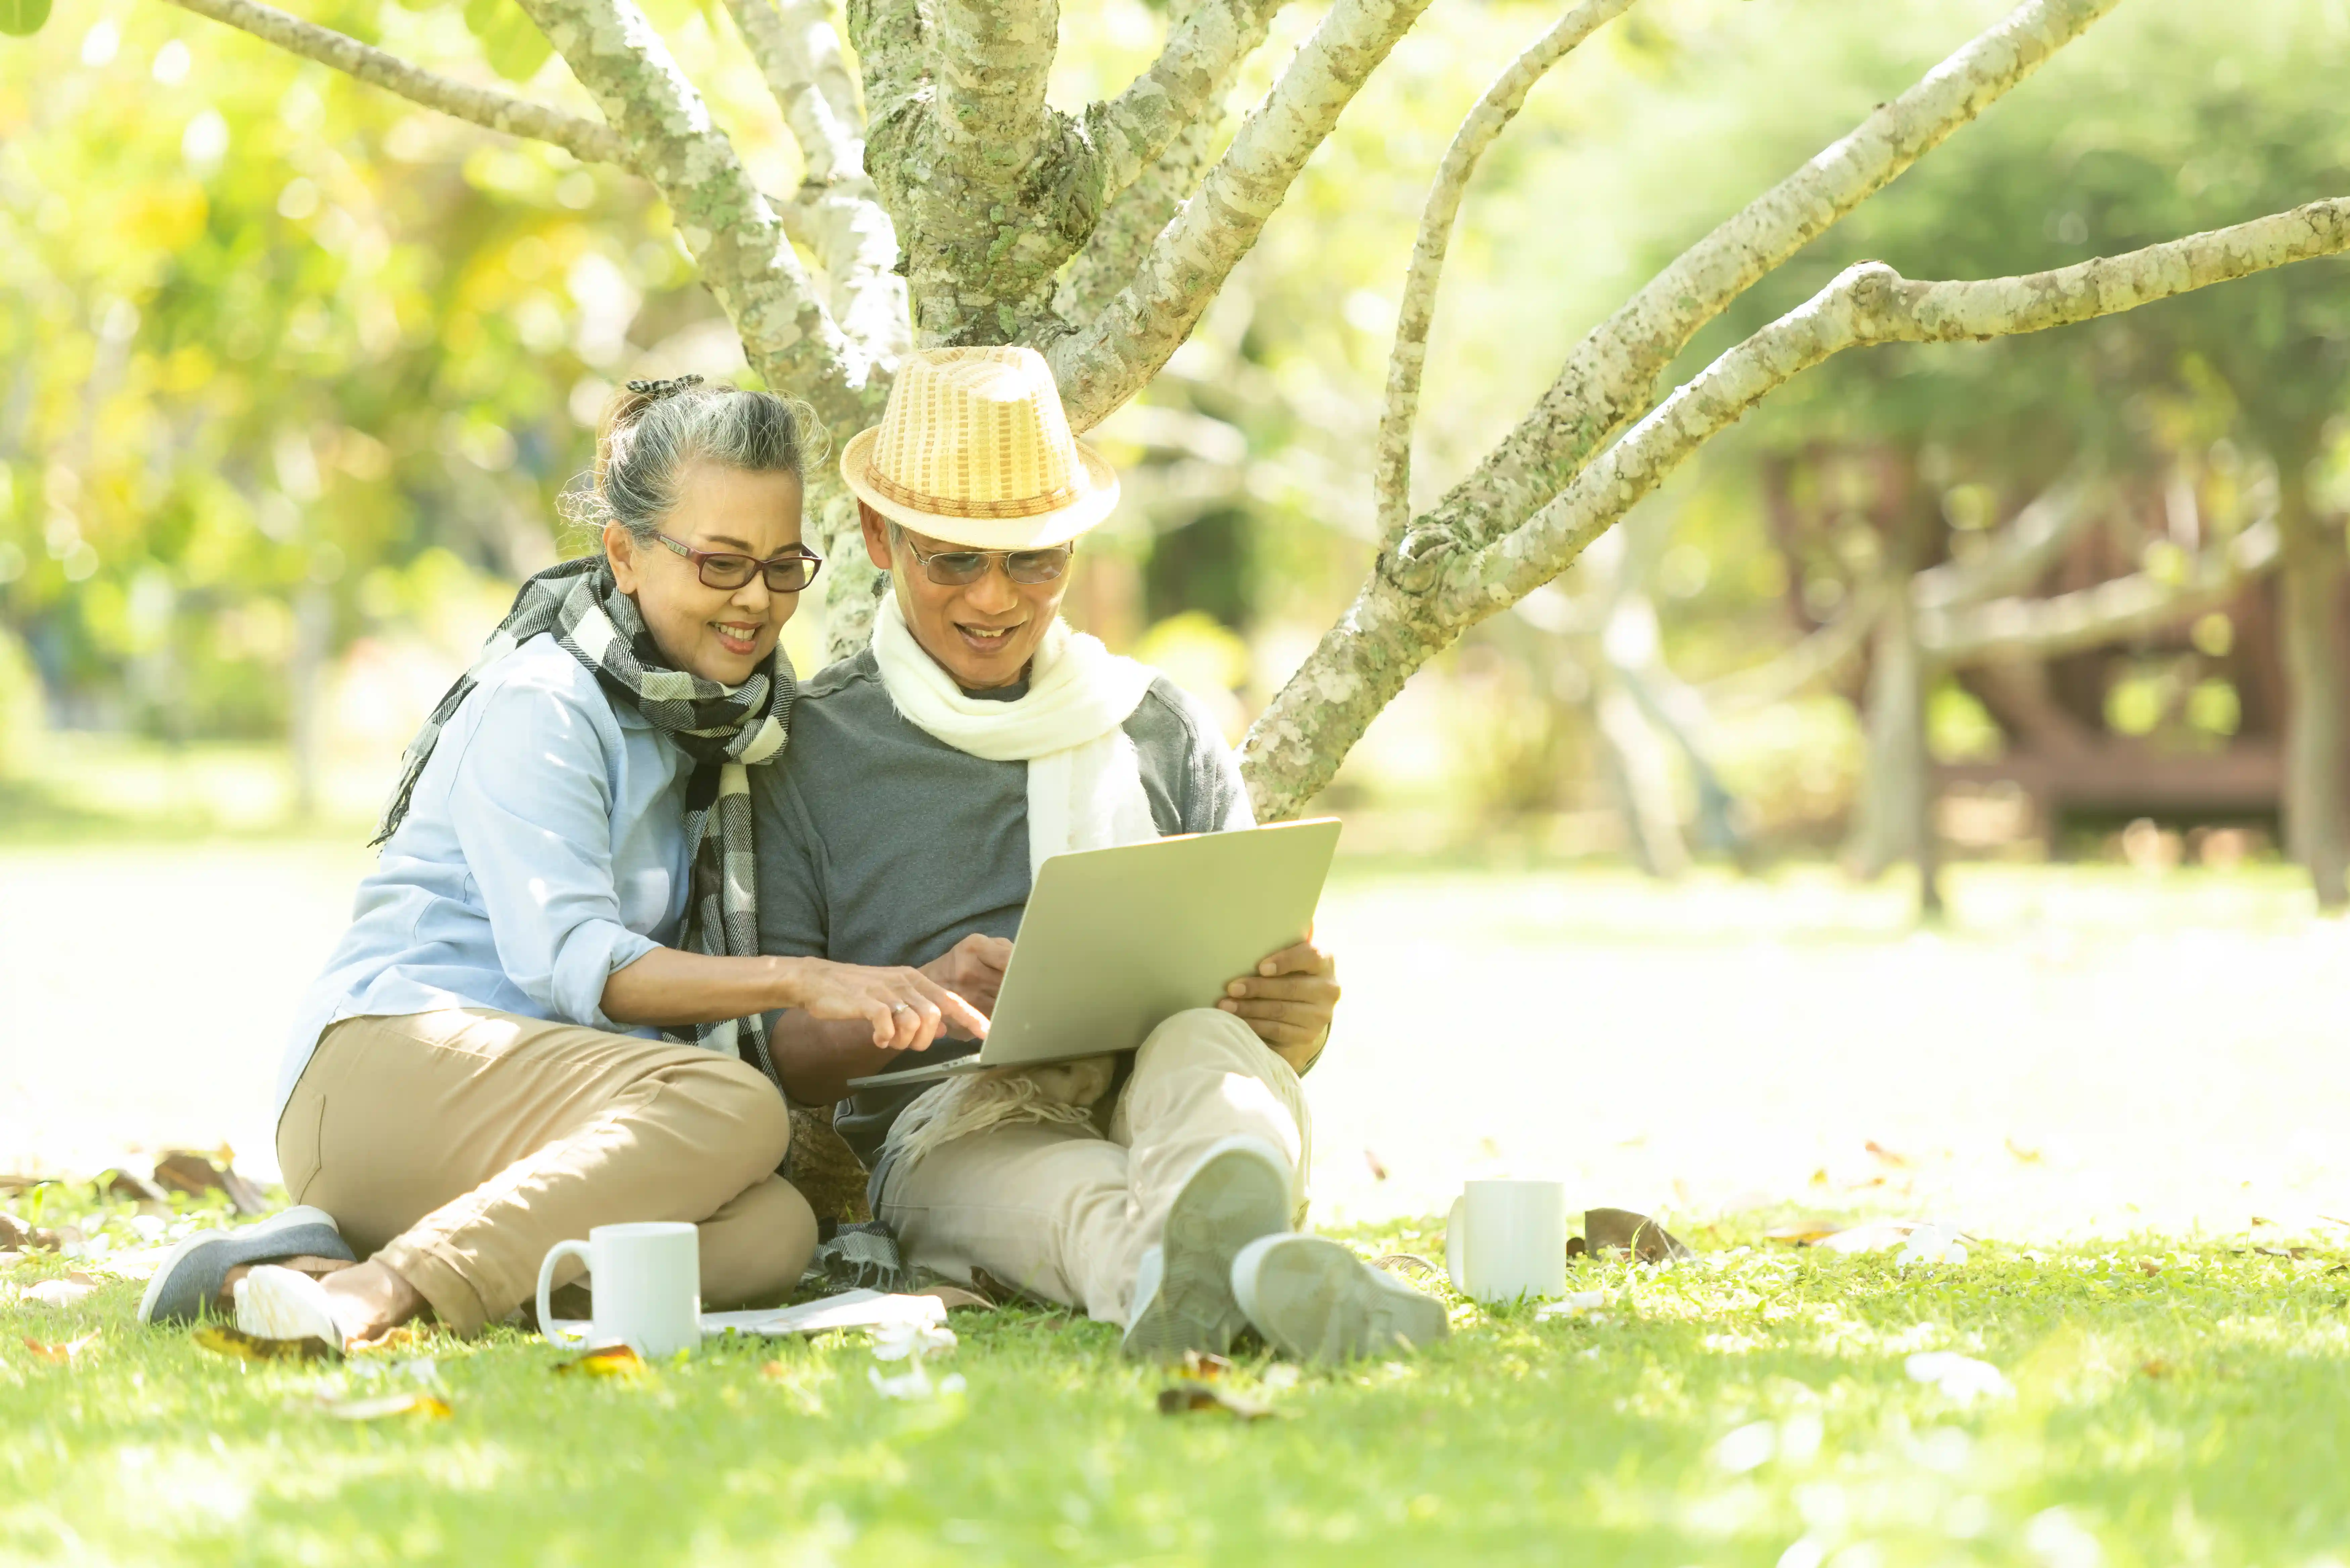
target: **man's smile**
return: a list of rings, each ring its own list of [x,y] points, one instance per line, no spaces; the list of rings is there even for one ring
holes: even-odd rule
[[[958,633],[973,651],[985,655],[992,655],[1002,651],[1010,645],[1012,638],[1025,623],[1025,621],[1002,627],[989,627],[960,622],[954,623]]]

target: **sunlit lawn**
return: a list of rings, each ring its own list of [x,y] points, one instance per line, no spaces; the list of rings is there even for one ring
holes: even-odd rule
[[[1701,1563],[2311,1564],[2350,1556],[2350,1390],[2345,1334],[2350,1175],[2339,1129],[2350,1074],[2340,1023],[2350,947],[2282,870],[2144,877],[2121,867],[1957,867],[1947,928],[1918,933],[1898,885],[1854,889],[1820,867],[1659,888],[1618,871],[1509,864],[1498,843],[1488,865],[1347,866],[1322,916],[1349,989],[1337,1041],[1313,1082],[1317,1210],[1367,1253],[1441,1251],[1430,1220],[1468,1175],[1559,1174],[1575,1201],[1661,1212],[1703,1255],[1665,1272],[1587,1265],[1577,1286],[1611,1293],[1596,1316],[1553,1323],[1458,1308],[1454,1340],[1425,1356],[1279,1382],[1245,1359],[1233,1382],[1279,1412],[1266,1422],[1157,1413],[1161,1375],[1122,1363],[1108,1327],[1023,1311],[957,1316],[960,1397],[887,1400],[860,1340],[716,1349],[632,1386],[556,1376],[546,1347],[508,1333],[472,1345],[430,1338],[374,1364],[430,1356],[453,1414],[353,1426],[317,1409],[321,1389],[373,1393],[401,1379],[230,1361],[130,1324],[145,1241],[122,1209],[85,1257],[36,1256],[0,1272],[0,1296],[78,1267],[101,1282],[80,1305],[0,1304],[0,1562],[69,1563],[993,1563],[1510,1562]],[[294,996],[334,939],[363,857],[350,842],[118,843],[97,832],[0,851],[0,1167],[90,1172],[138,1147],[236,1137],[245,1167],[267,1177],[266,1091]],[[1963,1266],[1793,1251],[1760,1233],[1795,1217],[1941,1216],[1981,1239]],[[1997,1367],[2008,1386],[1969,1404],[1909,1376],[1908,1355],[1958,1350]],[[70,1364],[32,1350],[96,1333]],[[78,1200],[48,1188],[49,1222]]]
[[[1244,1357],[1231,1384],[1277,1412],[1246,1426],[1219,1413],[1159,1414],[1164,1375],[1121,1361],[1108,1327],[1027,1311],[955,1314],[963,1394],[907,1403],[877,1393],[859,1337],[718,1348],[630,1384],[555,1375],[556,1352],[507,1330],[471,1345],[433,1337],[364,1361],[380,1375],[229,1360],[130,1323],[137,1285],[113,1282],[80,1308],[0,1307],[0,1557],[27,1563],[2308,1563],[2350,1546],[2350,1359],[2345,1359],[2344,1275],[2324,1252],[2295,1260],[2281,1241],[2132,1240],[2116,1247],[1979,1247],[1964,1265],[1905,1271],[1890,1257],[1788,1251],[1745,1221],[1723,1221],[1698,1266],[1584,1265],[1576,1283],[1610,1298],[1588,1318],[1548,1322],[1457,1306],[1454,1338],[1429,1355],[1267,1382],[1271,1361]],[[452,1415],[350,1424],[320,1412],[319,1396],[411,1386],[399,1363],[430,1356]],[[2010,1387],[1971,1398],[1913,1379],[1906,1358],[1920,1350],[1959,1350],[1999,1368]],[[1440,1237],[1413,1225],[1356,1234],[1365,1251],[1440,1252]],[[26,1347],[99,1334],[71,1365],[50,1364]],[[9,1273],[19,1286],[66,1266],[45,1261]]]

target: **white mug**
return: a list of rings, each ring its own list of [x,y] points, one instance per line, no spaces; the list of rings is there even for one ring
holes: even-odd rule
[[[1555,1180],[1471,1180],[1451,1208],[1446,1232],[1447,1268],[1455,1287],[1476,1301],[1494,1304],[1528,1297],[1559,1296],[1565,1293],[1567,1215],[1565,1184]]]
[[[536,1299],[539,1321],[547,1337],[556,1338],[550,1300],[556,1267],[565,1256],[578,1256],[588,1267],[593,1315],[589,1337],[593,1344],[625,1343],[647,1359],[665,1358],[701,1342],[698,1229],[684,1222],[634,1222],[593,1227],[588,1241],[563,1241],[548,1251],[540,1269]]]

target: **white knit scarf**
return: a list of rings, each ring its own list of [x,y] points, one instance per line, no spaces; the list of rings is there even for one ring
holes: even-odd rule
[[[1100,641],[1055,619],[1031,661],[1026,693],[1010,701],[968,697],[916,640],[893,594],[882,597],[871,642],[884,684],[901,717],[948,745],[989,761],[1025,761],[1031,876],[1050,855],[1148,840],[1159,836],[1140,776],[1139,754],[1124,728],[1155,679],[1149,667],[1109,652]],[[908,1162],[950,1140],[1006,1123],[1049,1120],[1081,1125],[1109,1082],[1109,1061],[1105,1057],[1037,1068],[993,1070],[941,1084],[907,1106],[893,1128],[889,1142]]]

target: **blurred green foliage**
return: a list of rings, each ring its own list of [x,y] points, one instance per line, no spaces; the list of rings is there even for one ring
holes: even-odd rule
[[[444,119],[166,5],[103,0],[0,47],[0,622],[27,651],[58,718],[174,737],[281,733],[295,668],[465,606],[446,639],[461,644],[497,587],[554,556],[558,492],[586,464],[592,416],[617,377],[740,364],[656,202],[639,182]],[[2262,276],[2087,327],[2000,343],[1850,354],[1787,388],[1657,500],[1676,515],[1655,587],[1673,663],[1700,678],[1748,663],[1787,638],[1857,569],[1850,541],[1790,542],[1766,525],[1773,485],[1839,483],[1827,456],[1896,449],[1934,495],[1939,548],[2008,514],[2085,451],[2127,472],[2186,470],[2208,514],[2232,525],[2266,461],[2313,475],[2312,504],[2331,514],[2350,499],[2340,420],[2350,382],[2350,275],[2335,262]],[[1512,0],[1441,0],[1348,111],[1200,330],[1146,397],[1148,421],[1103,429],[1137,498],[1101,559],[1128,571],[1131,631],[1195,610],[1253,639],[1259,691],[1347,599],[1369,559],[1368,457],[1400,280],[1429,176],[1468,104],[1554,12]],[[1660,265],[2006,9],[2002,1],[1649,0],[1545,80],[1479,172],[1449,263],[1421,410],[1417,493],[1430,500],[1526,409],[1572,343]],[[2350,190],[2350,126],[2336,107],[2350,26],[2340,0],[2147,1],[2124,8],[1742,303],[1675,367],[1680,376],[1857,258],[1880,255],[1913,276],[1973,276],[2059,265]],[[504,0],[324,0],[303,13],[452,75],[507,78],[538,99],[588,109],[587,99]],[[729,26],[690,0],[660,0],[653,15],[770,190],[795,182],[798,161]],[[1139,0],[1091,0],[1066,30],[1053,98],[1066,108],[1122,86],[1154,53],[1163,21]],[[1585,766],[1552,682],[1450,660],[1440,674],[1526,734],[1489,763],[1507,775]],[[1832,802],[1816,716],[1745,726],[1795,772],[1730,761],[1773,799]],[[2237,716],[2202,664],[2144,670],[2168,712],[2224,734]],[[1317,18],[1290,7],[1235,99],[1248,104]],[[1981,717],[1952,699],[1937,709],[1950,746],[1976,746]],[[1560,793],[1509,775],[1485,793],[1538,803]],[[2146,698],[2116,691],[2114,723],[2137,724]]]

